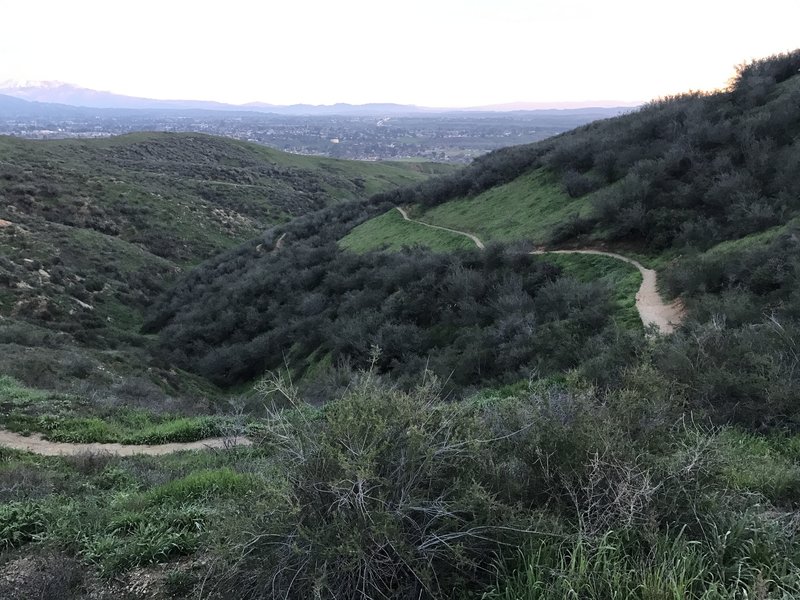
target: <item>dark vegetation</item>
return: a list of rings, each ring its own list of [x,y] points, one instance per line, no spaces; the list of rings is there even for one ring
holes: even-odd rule
[[[614,385],[618,368],[637,362],[636,345],[626,331],[602,318],[609,297],[552,271],[546,289],[560,313],[541,307],[542,294],[523,282],[537,275],[523,258],[510,256],[496,263],[508,273],[487,274],[505,251],[488,252],[483,267],[451,255],[447,260],[418,253],[349,255],[332,244],[354,226],[399,204],[431,205],[482,191],[542,166],[560,175],[567,188],[575,176],[597,180],[586,200],[595,207],[590,216],[566,220],[556,236],[566,244],[614,243],[670,263],[664,272],[665,293],[684,296],[691,308],[688,326],[662,345],[657,366],[693,393],[688,401],[720,422],[734,421],[752,427],[798,427],[800,416],[793,391],[797,385],[797,231],[787,224],[798,209],[800,194],[791,161],[798,159],[800,51],[741,67],[729,91],[707,95],[695,94],[658,101],[633,114],[593,124],[535,145],[505,149],[482,157],[461,173],[374,196],[371,201],[310,215],[200,266],[157,303],[144,325],[147,332],[161,331],[161,347],[167,358],[228,386],[286,364],[301,375],[320,363],[346,362],[362,368],[370,346],[380,345],[385,357],[378,367],[405,381],[425,363],[457,386],[512,379],[527,373],[539,376],[579,365],[598,385]],[[717,243],[741,238],[741,248],[702,254]],[[784,231],[767,246],[757,233],[778,226]],[[287,232],[285,250],[270,253],[277,232]],[[596,298],[601,315],[587,320],[586,302]],[[641,228],[626,225],[635,212]],[[614,169],[602,168],[614,152]]]
[[[674,600],[786,599],[800,597],[800,405],[800,256],[795,173],[800,52],[744,66],[728,92],[668,99],[616,120],[601,122],[541,144],[489,154],[458,176],[317,211],[295,219],[200,264],[145,310],[144,331],[159,333],[157,363],[166,379],[173,362],[227,385],[272,370],[239,400],[267,411],[249,425],[254,447],[153,458],[94,455],[49,459],[0,449],[0,594],[14,598],[28,581],[31,597],[344,598]],[[394,253],[349,254],[336,244],[352,227],[401,203],[434,203],[477,192],[543,166],[594,208],[565,223],[557,238],[563,244],[614,243],[657,264],[664,293],[681,296],[689,311],[686,322],[673,336],[649,336],[614,316],[612,290],[526,255],[524,244],[439,255],[413,248]],[[86,432],[91,426],[80,405],[47,393],[40,397],[8,377],[0,382],[18,400],[2,406],[27,427],[37,423],[36,402],[56,404]],[[70,334],[28,324],[3,335],[36,342],[46,349],[42,371]],[[136,424],[136,411],[103,416],[117,436],[161,426],[158,417]],[[62,368],[75,379],[104,377],[91,364],[75,359]],[[741,180],[752,201],[713,192],[732,176]],[[119,389],[119,397],[149,396],[145,385]],[[742,135],[749,129],[761,151],[748,156]],[[204,380],[173,370],[202,391]],[[749,206],[768,218],[740,215]],[[669,159],[680,148],[691,162]],[[145,579],[157,589],[136,588]]]
[[[692,317],[682,331],[664,344],[663,354],[658,359],[662,369],[687,389],[694,402],[709,407],[721,422],[731,420],[747,426],[797,430],[800,426],[800,369],[800,227],[794,222],[760,236],[754,236],[719,246],[712,251],[676,261],[664,271],[664,284],[671,293],[683,293]]]
[[[0,298],[3,314],[12,314],[62,330],[82,331],[98,329],[121,319],[125,329],[137,324],[134,316],[183,269],[253,236],[269,226],[339,201],[363,198],[386,187],[415,181],[427,176],[414,168],[372,163],[355,165],[345,161],[291,156],[251,144],[200,135],[143,134],[105,140],[37,142],[0,138],[0,196],[3,208],[0,217],[11,224],[0,228],[0,281],[8,290]]]
[[[199,269],[170,296],[170,305],[182,307],[173,315],[166,306],[147,326],[165,325],[161,332],[161,348],[169,362],[201,374],[223,386],[250,380],[264,371],[283,367],[311,368],[323,357],[335,365],[344,363],[359,369],[368,365],[371,346],[382,349],[377,367],[408,387],[426,367],[457,389],[489,382],[513,382],[533,374],[544,375],[575,367],[604,348],[611,335],[611,290],[596,282],[584,283],[561,277],[560,269],[524,254],[504,252],[501,248],[461,253],[455,256],[431,254],[421,250],[361,255],[338,250],[334,244],[315,247],[296,242],[262,257],[249,246],[217,263]]]
[[[352,162],[289,155],[252,144],[197,134],[155,134],[149,133],[101,140],[36,142],[0,137],[0,371],[30,386],[75,391],[82,395],[116,399],[120,403],[159,407],[174,397],[200,407],[202,398],[215,395],[213,386],[152,360],[151,341],[138,333],[145,309],[178,275],[198,262],[257,235],[269,226],[331,204],[365,197],[390,186],[410,183],[428,176],[425,167]]]

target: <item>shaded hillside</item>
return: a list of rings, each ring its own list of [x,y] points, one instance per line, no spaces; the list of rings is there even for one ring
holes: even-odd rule
[[[0,342],[3,346],[0,373],[11,374],[30,384],[58,387],[87,378],[106,379],[96,360],[78,348],[94,348],[106,353],[99,359],[108,366],[139,374],[150,359],[146,340],[138,335],[143,309],[179,275],[198,262],[254,236],[267,227],[337,202],[365,198],[377,191],[423,179],[438,167],[419,164],[360,163],[289,155],[252,144],[197,134],[159,134],[153,133],[98,140],[36,142],[0,136]]]
[[[339,200],[361,198],[382,189],[419,180],[427,175],[409,166],[359,163],[293,156],[251,144],[200,135],[142,134],[102,140],[37,142],[0,138],[0,218],[11,224],[0,228],[0,246],[3,250],[2,277],[5,290],[0,296],[0,312],[47,322],[66,320],[67,315],[88,310],[85,305],[119,304],[135,310],[140,307],[177,272],[251,236],[267,227]],[[121,311],[98,306],[98,316],[131,320]]]
[[[370,364],[375,347],[381,350],[375,366],[406,386],[412,385],[426,368],[448,382],[448,389],[460,390],[489,381],[511,383],[534,373],[545,374],[579,366],[609,382],[619,375],[617,369],[636,346],[635,334],[615,329],[615,319],[630,320],[626,308],[618,305],[609,281],[583,280],[556,266],[500,246],[451,256],[411,250],[398,253],[355,254],[340,248],[336,242],[356,224],[386,209],[386,205],[363,202],[337,206],[294,220],[197,267],[160,298],[148,312],[145,332],[159,332],[162,359],[227,386],[248,381],[266,371],[289,366],[298,376],[327,379],[341,365],[364,369]],[[612,339],[626,346],[616,355],[603,355]]]

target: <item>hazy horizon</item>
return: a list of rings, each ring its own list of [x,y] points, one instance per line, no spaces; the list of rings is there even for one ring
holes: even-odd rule
[[[459,107],[445,106],[425,106],[417,104],[401,104],[390,101],[365,103],[363,104],[410,106],[425,109],[441,110],[454,109],[462,110],[477,109],[498,111],[543,110],[558,110],[592,108],[627,108],[641,105],[645,100],[638,101],[600,99],[602,100],[572,100],[545,102],[530,102],[522,101],[476,106]],[[120,95],[113,90],[106,90],[85,88],[74,83],[54,80],[12,80],[0,81],[0,92],[12,94],[15,89],[35,89],[39,90],[56,89],[62,86],[79,90]],[[123,95],[126,97],[160,101],[193,102],[220,102],[213,99],[205,98],[159,98]],[[257,105],[268,106],[268,105],[281,106],[261,100],[237,104],[233,103],[225,103],[233,107],[245,107]],[[332,102],[327,104],[315,106],[331,106],[343,104],[359,106],[359,104],[344,102]],[[23,95],[18,95],[19,98],[41,101],[36,98],[28,98]],[[301,102],[294,105],[312,105],[311,103]]]
[[[462,108],[514,104],[594,106],[601,102],[624,106],[690,90],[713,90],[724,86],[738,63],[797,48],[796,23],[800,17],[800,3],[787,0],[764,0],[754,12],[751,3],[677,0],[664,10],[629,0],[600,3],[579,0],[551,3],[517,0],[440,0],[436,2],[413,0],[398,6],[361,0],[343,0],[335,4],[301,0],[289,5],[259,6],[245,0],[230,0],[225,3],[123,2],[31,0],[5,7],[7,27],[0,42],[0,80],[60,81],[91,89],[144,98],[215,101],[233,104],[260,102],[274,104],[396,103],[428,107]]]

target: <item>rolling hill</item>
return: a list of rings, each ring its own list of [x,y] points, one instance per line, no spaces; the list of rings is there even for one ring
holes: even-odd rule
[[[15,447],[0,447],[0,596],[82,598],[397,598],[485,600],[588,598],[732,600],[800,597],[800,182],[800,50],[744,65],[726,91],[660,99],[631,114],[592,124],[540,143],[492,152],[458,172],[399,188],[402,179],[425,177],[397,166],[311,161],[212,138],[157,136],[43,146],[8,141],[0,181],[8,209],[1,229],[7,315],[0,322],[0,374],[26,369],[27,381],[0,375],[0,423]],[[643,270],[613,256],[631,256],[656,270],[663,296],[682,300],[687,316],[674,331],[642,328],[633,306]],[[69,442],[120,453],[40,457],[19,448],[55,452]],[[156,447],[146,457],[114,444],[199,442],[190,446]],[[45,300],[16,315],[25,295]],[[89,348],[91,360],[76,360],[68,353]],[[213,450],[194,450],[212,435]],[[614,253],[569,254],[576,248]],[[481,246],[457,231],[479,234]],[[234,446],[238,434],[252,443]]]
[[[38,142],[0,137],[0,317],[6,345],[0,369],[29,382],[58,387],[66,382],[61,365],[76,346],[114,351],[132,344],[142,347],[137,333],[145,307],[177,277],[198,263],[277,224],[328,205],[366,197],[378,191],[421,180],[439,167],[416,164],[360,163],[289,155],[257,145],[197,134],[139,134],[99,140]],[[18,360],[25,348],[42,344],[44,338],[57,347],[42,351],[38,360]],[[128,364],[148,362],[144,351]]]
[[[791,175],[798,166],[797,137],[800,132],[796,108],[800,92],[796,53],[754,63],[740,70],[730,91],[709,94],[693,93],[654,101],[632,114],[596,122],[537,144],[504,149],[482,158],[461,173],[415,190],[396,191],[382,200],[411,207],[415,215],[426,222],[472,231],[487,241],[525,240],[537,245],[621,244],[651,255],[682,252],[686,247],[704,249],[725,240],[742,237],[784,223],[799,211],[797,180]]]

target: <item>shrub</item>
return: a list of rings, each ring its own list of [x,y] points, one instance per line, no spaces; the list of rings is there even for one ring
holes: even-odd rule
[[[306,410],[287,410],[273,415],[264,442],[274,447],[284,469],[287,485],[285,496],[261,507],[245,530],[254,532],[239,544],[234,567],[218,586],[241,598],[446,597],[454,586],[467,589],[480,579],[483,559],[503,542],[518,538],[513,510],[498,503],[476,477],[480,460],[480,434],[472,412],[456,405],[439,403],[430,385],[409,394],[382,388],[368,375],[339,401],[327,405],[317,418],[310,418]]]

